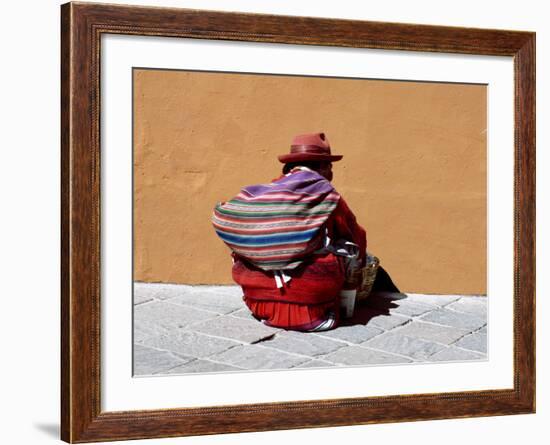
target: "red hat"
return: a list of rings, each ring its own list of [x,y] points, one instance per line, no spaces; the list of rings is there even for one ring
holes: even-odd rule
[[[342,159],[344,155],[332,155],[329,142],[324,133],[313,133],[295,136],[292,141],[290,153],[278,156],[278,160],[283,163],[297,162],[302,161],[338,161]]]

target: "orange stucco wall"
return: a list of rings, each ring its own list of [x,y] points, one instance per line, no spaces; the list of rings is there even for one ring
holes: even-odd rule
[[[343,160],[334,164],[334,185],[345,198],[367,232],[368,250],[376,254],[401,290],[410,292],[486,294],[486,86],[478,85],[214,73],[135,69],[134,74],[134,279],[140,281],[198,284],[231,283],[229,251],[213,231],[210,221],[213,204],[232,197],[245,185],[269,181],[280,173],[281,165],[275,156],[288,151],[292,135],[323,130],[331,143],[333,152],[344,155]]]

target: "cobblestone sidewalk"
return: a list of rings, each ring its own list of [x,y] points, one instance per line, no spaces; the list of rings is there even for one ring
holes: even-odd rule
[[[335,330],[317,333],[303,333],[267,327],[253,318],[242,300],[240,286],[197,286],[162,284],[134,283],[134,375],[202,373],[268,369],[315,368],[402,363],[485,360],[487,352],[487,298],[479,296],[404,294],[384,294],[372,295],[367,302],[358,307],[353,318],[347,320]]]

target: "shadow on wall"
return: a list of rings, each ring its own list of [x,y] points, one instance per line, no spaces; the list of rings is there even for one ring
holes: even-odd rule
[[[389,274],[385,270],[382,266],[379,266],[376,275],[375,280],[372,287],[372,292],[386,292],[399,293],[400,291],[393,282]]]

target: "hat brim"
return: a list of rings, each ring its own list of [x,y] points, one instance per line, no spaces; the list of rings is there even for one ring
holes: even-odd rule
[[[343,157],[343,155],[328,155],[324,154],[304,153],[292,153],[288,154],[280,155],[279,154],[278,159],[281,163],[286,163],[304,161],[324,161],[335,162],[341,160]]]

